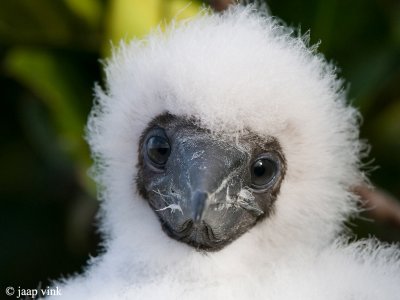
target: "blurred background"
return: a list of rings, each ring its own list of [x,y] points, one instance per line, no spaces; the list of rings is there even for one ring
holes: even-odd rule
[[[95,214],[98,206],[95,185],[87,175],[91,162],[89,150],[84,139],[84,126],[92,103],[94,82],[102,83],[102,60],[110,54],[111,42],[117,43],[119,39],[141,38],[153,27],[161,23],[162,27],[176,15],[181,19],[195,15],[204,4],[222,10],[227,1],[208,2],[179,0],[34,0],[0,0],[0,93],[1,97],[0,198],[0,286],[20,286],[24,288],[35,288],[40,283],[44,286],[52,279],[81,271],[89,255],[96,255],[100,238],[95,230]],[[362,138],[367,139],[372,146],[370,157],[365,161],[377,167],[370,175],[372,182],[398,199],[400,198],[400,2],[396,0],[268,0],[268,6],[273,14],[304,33],[311,28],[311,43],[321,42],[319,49],[341,69],[340,75],[348,81],[349,99],[363,114]],[[384,218],[373,220],[367,213],[348,223],[358,238],[374,235],[388,242],[400,241],[400,228]],[[1,290],[0,297],[6,296]]]

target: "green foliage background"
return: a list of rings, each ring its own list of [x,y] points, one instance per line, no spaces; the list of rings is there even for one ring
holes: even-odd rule
[[[161,27],[175,16],[182,18],[192,15],[200,9],[201,3],[194,1],[190,6],[186,0],[101,0],[14,0],[10,1],[2,0],[0,4],[0,91],[1,95],[0,202],[0,284],[6,286],[36,287],[38,283],[47,284],[48,280],[79,271],[90,253],[95,256],[99,239],[94,230],[94,216],[97,206],[95,186],[86,174],[91,162],[88,148],[83,138],[86,119],[91,106],[93,82],[102,82],[101,60],[110,54],[110,41],[117,42],[120,38],[143,37],[152,27],[161,23]],[[305,32],[311,27],[311,43],[321,42],[319,49],[341,68],[341,74],[349,83],[349,98],[363,113],[362,137],[368,139],[372,147],[373,166],[380,166],[371,175],[373,182],[400,198],[400,2],[396,0],[294,0],[290,1],[270,0],[268,4],[272,13],[291,25]],[[354,219],[352,227],[359,237],[375,234],[386,241],[400,241],[400,230],[389,225]]]

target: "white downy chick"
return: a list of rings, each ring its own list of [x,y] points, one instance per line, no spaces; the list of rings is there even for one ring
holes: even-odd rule
[[[83,274],[58,283],[64,299],[374,299],[400,299],[400,256],[398,248],[372,240],[349,242],[343,232],[345,219],[357,212],[357,198],[349,190],[366,180],[359,168],[364,146],[359,140],[358,111],[347,104],[346,97],[334,68],[314,48],[308,46],[307,37],[299,37],[277,20],[260,12],[253,6],[237,5],[221,14],[203,12],[194,19],[171,25],[165,32],[155,31],[143,40],[121,45],[106,65],[106,88],[96,88],[96,101],[88,126],[88,138],[96,163],[96,178],[101,188],[101,229],[105,239],[104,253],[91,261]]]

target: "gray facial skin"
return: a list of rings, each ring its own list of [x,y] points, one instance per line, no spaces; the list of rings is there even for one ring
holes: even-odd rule
[[[188,244],[198,249],[213,251],[221,249],[254,226],[257,222],[270,215],[285,173],[285,160],[278,142],[273,138],[262,138],[250,132],[245,133],[237,142],[221,134],[212,134],[207,130],[199,127],[195,120],[176,116],[165,113],[155,118],[143,133],[140,142],[138,172],[136,183],[141,196],[146,199],[158,217],[164,230],[170,237]]]

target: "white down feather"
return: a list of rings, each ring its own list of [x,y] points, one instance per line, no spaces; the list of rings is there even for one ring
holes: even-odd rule
[[[358,139],[358,111],[348,105],[335,69],[313,47],[307,46],[307,37],[299,37],[277,20],[257,12],[253,6],[237,6],[220,15],[204,12],[192,20],[171,25],[165,32],[155,31],[143,40],[120,45],[106,66],[106,88],[96,88],[96,101],[88,125],[88,138],[96,163],[96,178],[101,188],[101,229],[105,238],[104,253],[91,261],[83,274],[58,283],[64,299],[319,299],[400,299],[400,253],[395,246],[383,245],[374,240],[349,243],[346,238],[340,237],[346,219],[356,211],[357,198],[348,190],[365,179],[359,169],[364,146]],[[203,253],[170,238],[164,233],[155,214],[137,192],[135,182],[140,134],[154,117],[165,111],[198,118],[203,126],[214,131],[238,135],[247,127],[263,136],[275,136],[279,142],[286,157],[287,171],[276,204],[275,213],[219,252]]]

